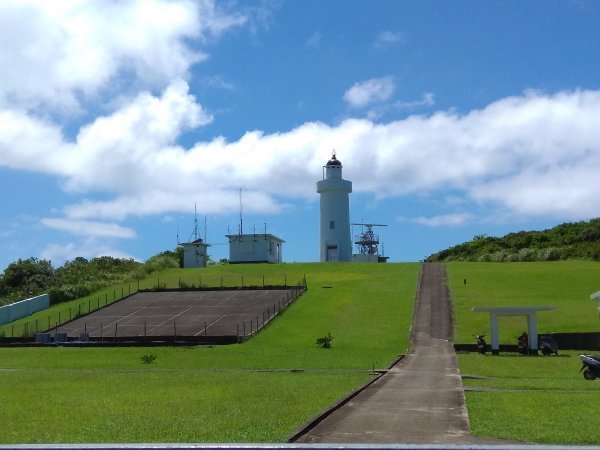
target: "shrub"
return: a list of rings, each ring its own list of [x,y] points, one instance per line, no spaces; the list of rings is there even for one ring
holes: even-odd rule
[[[331,342],[333,338],[329,332],[328,335],[317,339],[315,343],[323,348],[330,348],[331,346]]]
[[[141,361],[145,364],[150,364],[154,362],[155,362],[156,358],[157,358],[156,355],[152,354],[147,354],[149,355],[143,355],[140,357]]]

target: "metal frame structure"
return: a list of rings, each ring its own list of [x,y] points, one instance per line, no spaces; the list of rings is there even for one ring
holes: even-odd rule
[[[361,226],[366,227],[366,231],[363,230],[360,234],[355,235],[354,240],[358,250],[359,254],[375,255],[379,255],[379,236],[374,233],[372,227],[384,227],[388,225],[381,224],[353,223],[350,225],[357,226]]]

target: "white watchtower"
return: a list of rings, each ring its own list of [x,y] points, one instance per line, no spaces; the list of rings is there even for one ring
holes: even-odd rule
[[[350,230],[349,207],[349,195],[352,191],[352,182],[342,179],[342,163],[336,157],[335,152],[323,168],[323,179],[317,182],[317,191],[320,195],[320,262],[347,261],[352,261],[352,246]]]

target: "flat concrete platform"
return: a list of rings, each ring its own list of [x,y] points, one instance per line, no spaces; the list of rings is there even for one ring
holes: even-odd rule
[[[65,332],[70,336],[75,337],[85,332],[92,338],[160,336],[228,336],[247,335],[260,328],[272,318],[275,312],[283,308],[291,301],[294,289],[250,289],[252,290],[175,291],[140,292],[58,327],[58,331]]]
[[[507,441],[472,437],[469,433],[469,423],[462,383],[452,342],[452,312],[450,296],[446,283],[445,265],[440,264],[423,264],[415,309],[409,354],[378,380],[295,441],[304,443],[407,444],[507,444]]]

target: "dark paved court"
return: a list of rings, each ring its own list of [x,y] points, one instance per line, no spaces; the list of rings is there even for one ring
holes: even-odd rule
[[[283,308],[291,300],[293,289],[288,289],[264,290],[183,291],[141,292],[60,326],[58,331],[65,332],[71,337],[77,337],[86,332],[93,338],[176,336],[180,337],[189,336],[229,336],[248,335],[273,317],[274,311]]]

